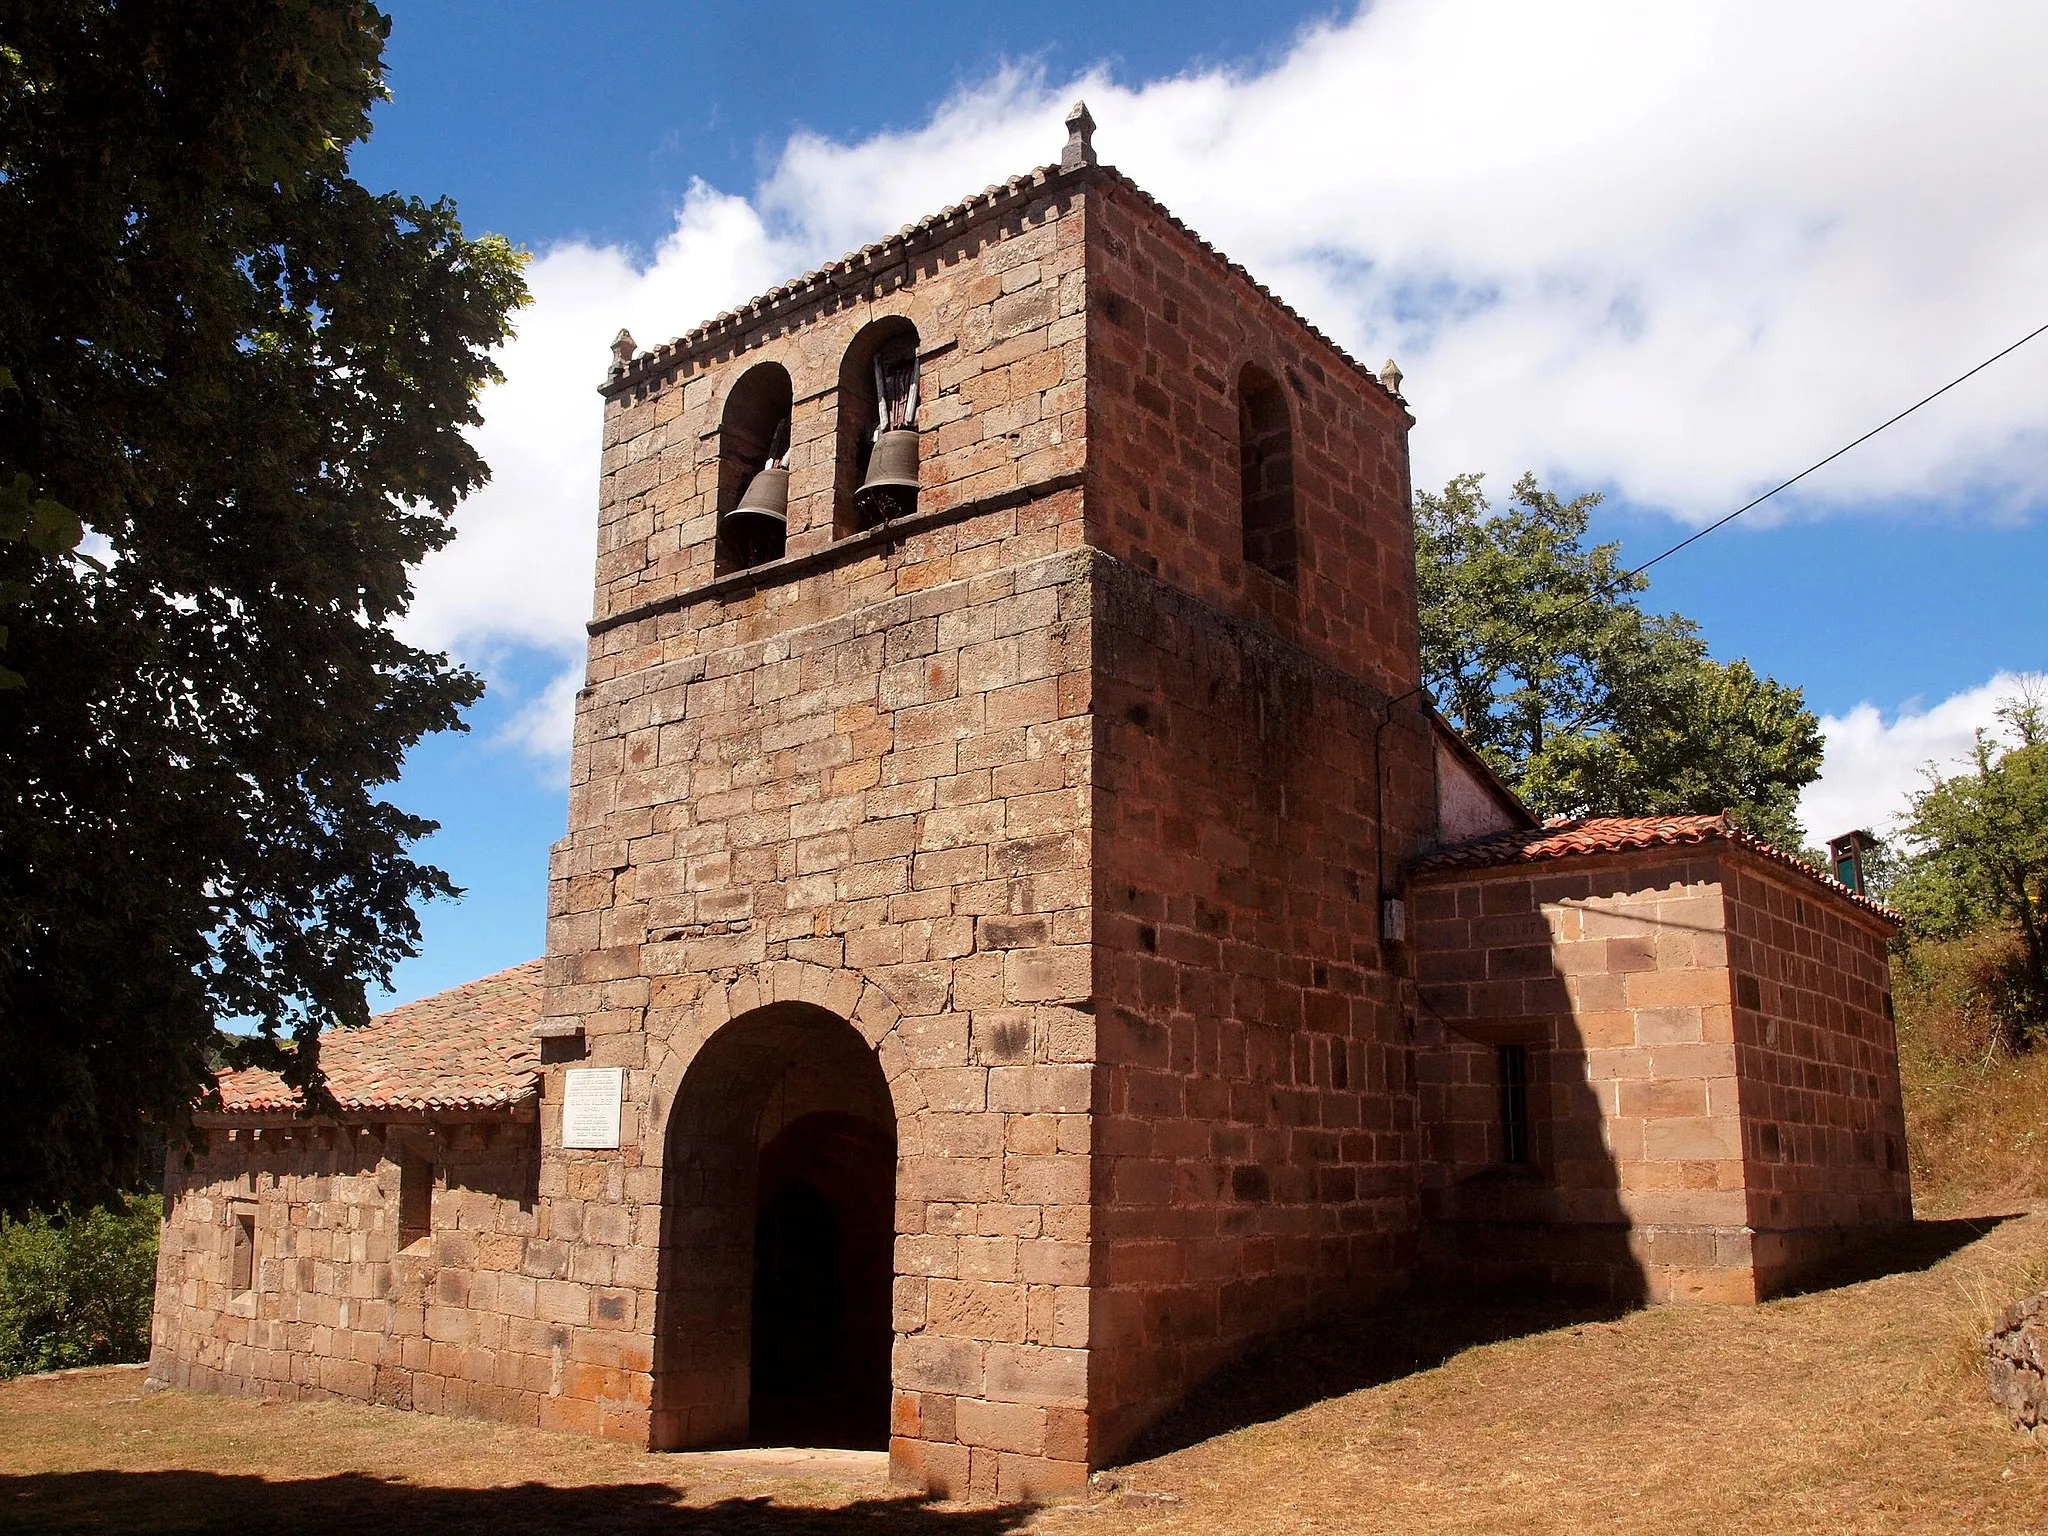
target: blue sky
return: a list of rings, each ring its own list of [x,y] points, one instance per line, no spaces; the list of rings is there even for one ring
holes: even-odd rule
[[[993,7],[533,5],[393,3],[389,102],[353,164],[367,185],[455,199],[470,229],[499,231],[534,251],[536,292],[479,435],[497,480],[462,513],[458,541],[424,571],[413,633],[482,669],[493,685],[467,732],[418,748],[394,798],[444,825],[427,850],[469,893],[425,912],[426,948],[394,981],[400,1001],[533,956],[542,948],[546,848],[565,826],[563,707],[575,673],[593,522],[597,377],[619,324],[655,343],[752,292],[1057,152],[1059,111],[1085,90],[1104,152],[1363,357],[1400,356],[1417,416],[1418,481],[1478,467],[1500,493],[1525,466],[1564,490],[1607,489],[1600,531],[1640,559],[1863,430],[2037,324],[2048,225],[2009,189],[2039,184],[2045,125],[2010,72],[2044,40],[2026,7],[1987,4],[1936,33],[1915,6],[1822,5],[1790,22],[1770,7],[1731,5],[1702,18],[1580,3],[1547,8],[1542,26],[1509,0],[1391,0],[1376,8],[1231,4]],[[1840,465],[1782,507],[1715,535],[1658,568],[1650,599],[1701,620],[1714,650],[1806,688],[1834,747],[1812,819],[1874,818],[1924,759],[1956,751],[2007,673],[2048,666],[2048,522],[2041,426],[2048,360],[2022,354]]]

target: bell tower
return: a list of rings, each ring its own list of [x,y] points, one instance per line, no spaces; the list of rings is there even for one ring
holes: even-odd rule
[[[604,1432],[668,1447],[804,1434],[889,1447],[900,1480],[944,1492],[1011,1497],[1072,1488],[1258,1331],[1404,1283],[1415,1249],[1417,1144],[1398,955],[1380,942],[1376,870],[1418,848],[1434,817],[1428,727],[1399,697],[1418,680],[1404,407],[1399,397],[1095,155],[1084,106],[1060,162],[986,190],[649,351],[622,335],[607,379],[597,587],[574,747],[570,831],[552,856],[545,1027],[562,1040],[543,1092],[542,1226],[616,1235],[588,1265],[589,1317],[569,1331]],[[619,1068],[618,1146],[568,1145],[561,1110],[571,1071]]]

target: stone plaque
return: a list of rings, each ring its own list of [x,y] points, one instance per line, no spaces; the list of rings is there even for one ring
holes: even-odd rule
[[[624,1068],[605,1068],[573,1068],[566,1071],[562,1121],[562,1144],[567,1149],[615,1149],[619,1147]]]

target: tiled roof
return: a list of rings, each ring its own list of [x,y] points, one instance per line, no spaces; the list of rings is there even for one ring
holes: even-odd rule
[[[1851,890],[1827,872],[1741,830],[1724,814],[1647,817],[1601,817],[1558,820],[1533,829],[1492,835],[1444,847],[1422,857],[1411,867],[1414,874],[1508,866],[1585,855],[1611,854],[1667,847],[1680,847],[1718,841],[1732,843],[1803,876],[1835,895],[1893,924],[1900,920],[1891,910]]]
[[[333,1029],[321,1041],[321,1062],[331,1093],[345,1112],[489,1109],[510,1106],[534,1093],[537,1057],[530,1031],[540,1018],[542,961],[535,960],[378,1015],[360,1029]],[[228,1114],[294,1111],[301,1107],[299,1095],[271,1071],[250,1069],[222,1074],[219,1080],[221,1109]]]
[[[764,292],[734,310],[721,313],[671,341],[640,352],[621,369],[615,369],[600,390],[609,396],[659,380],[684,359],[721,337],[735,337],[774,314],[809,301],[902,256],[915,245],[937,239],[974,218],[1013,202],[1021,202],[1049,185],[1098,177],[1112,181],[1137,197],[1231,273],[1238,275],[1368,382],[1392,395],[1378,377],[1273,291],[1177,217],[1122,172],[1107,164],[1066,170],[1055,164],[1041,167],[985,189],[916,222],[902,226],[896,233]]]

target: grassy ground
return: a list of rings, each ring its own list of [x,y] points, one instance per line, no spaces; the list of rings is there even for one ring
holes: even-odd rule
[[[2009,1049],[2010,1028],[2001,1027],[1994,1005],[2000,971],[2011,963],[2001,951],[2016,948],[2016,937],[1994,933],[1944,944],[1923,944],[1894,963],[1900,1057],[1916,1203],[1922,1212],[1942,1214],[2004,1209],[2048,1199],[2048,1041],[2020,1053]]]
[[[967,1510],[893,1497],[879,1486],[763,1477],[707,1458],[656,1456],[568,1437],[336,1404],[276,1406],[141,1390],[140,1373],[123,1369],[0,1384],[0,1528],[42,1531],[567,1532],[1104,1533],[1406,1532],[2048,1532],[2048,1448],[2012,1430],[1984,1400],[1974,1348],[1991,1313],[2011,1297],[2048,1283],[2048,1208],[2009,1221],[1935,1222],[1857,1261],[1838,1286],[1756,1308],[1658,1309],[1610,1319],[1413,1305],[1286,1339],[1217,1384],[1153,1442],[1166,1452],[1101,1476],[1090,1499],[1039,1510]]]

